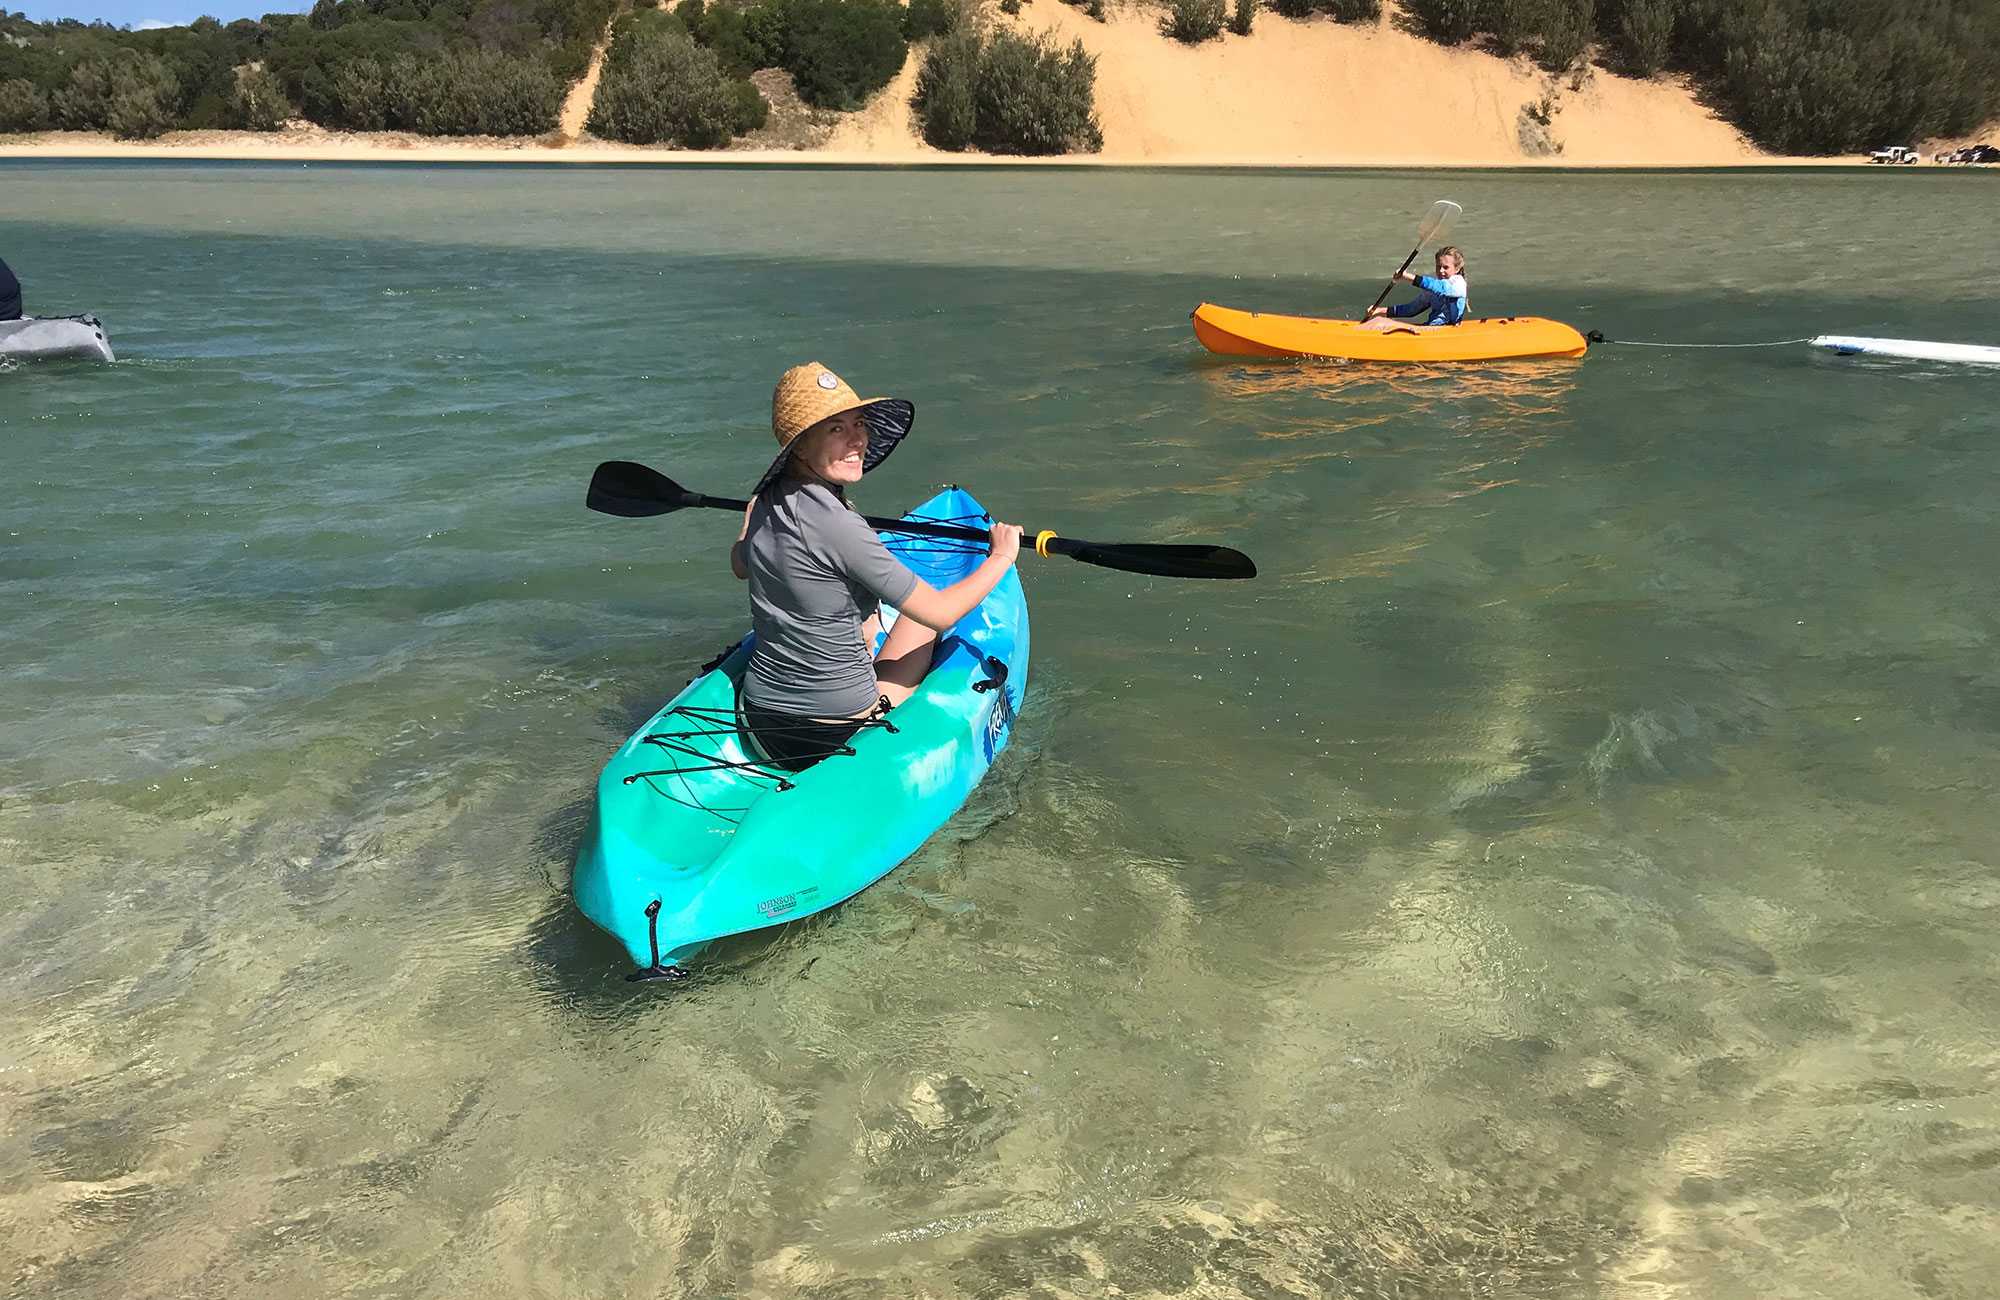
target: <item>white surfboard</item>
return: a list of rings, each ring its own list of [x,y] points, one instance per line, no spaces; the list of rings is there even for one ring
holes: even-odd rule
[[[1845,355],[1858,354],[1967,363],[2000,365],[2000,347],[1932,341],[1828,335],[1821,335],[1810,340],[1812,345]]]

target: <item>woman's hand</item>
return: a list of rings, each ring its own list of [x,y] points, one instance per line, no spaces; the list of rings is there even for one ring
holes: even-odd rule
[[[1009,565],[1013,564],[1018,556],[1024,530],[1020,526],[994,521],[989,531],[989,549],[991,558],[1001,559]]]

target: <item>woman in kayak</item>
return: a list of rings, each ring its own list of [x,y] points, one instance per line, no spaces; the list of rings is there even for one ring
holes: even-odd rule
[[[996,522],[990,528],[990,554],[971,574],[940,592],[896,559],[845,499],[845,489],[885,459],[913,425],[914,405],[901,399],[860,399],[845,382],[817,362],[787,370],[774,391],[772,425],[781,451],[757,485],[729,561],[737,577],[748,580],[755,645],[740,691],[743,726],[773,765],[797,772],[840,749],[854,733],[909,697],[928,671],[938,637],[983,601],[1014,564],[1022,533],[1018,526]],[[881,626],[880,602],[901,612],[878,652],[871,649]]]
[[[1418,298],[1394,307],[1376,307],[1369,309],[1368,320],[1379,317],[1406,318],[1428,312],[1424,325],[1456,325],[1464,318],[1467,308],[1467,284],[1464,274],[1464,258],[1456,247],[1448,246],[1437,251],[1435,262],[1436,275],[1432,278],[1400,270],[1394,278],[1415,283],[1421,292]]]

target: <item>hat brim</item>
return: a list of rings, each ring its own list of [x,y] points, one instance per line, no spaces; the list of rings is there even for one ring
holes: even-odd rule
[[[868,445],[864,454],[863,473],[872,470],[884,461],[912,428],[914,420],[914,404],[904,399],[871,399],[847,410],[859,410],[868,432]],[[802,433],[783,448],[759,480],[751,495],[760,495],[781,478],[792,451],[804,434]],[[823,418],[847,413],[843,410]]]

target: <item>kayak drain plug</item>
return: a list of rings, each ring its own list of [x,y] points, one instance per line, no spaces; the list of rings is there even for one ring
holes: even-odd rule
[[[689,971],[676,965],[661,965],[657,933],[657,919],[661,909],[661,901],[656,898],[647,905],[645,911],[649,924],[649,941],[651,952],[651,966],[626,976],[627,982],[675,981],[687,978]]]

